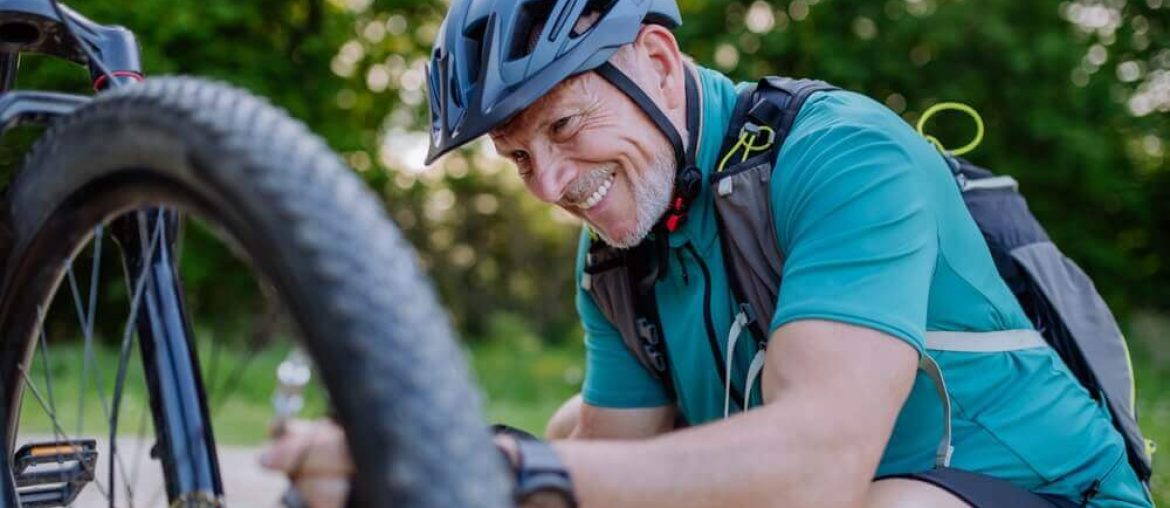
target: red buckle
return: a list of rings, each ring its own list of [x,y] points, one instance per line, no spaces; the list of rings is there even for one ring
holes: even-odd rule
[[[113,71],[111,74],[115,77],[130,77],[140,82],[144,81],[144,77],[139,73],[132,71]],[[95,91],[100,91],[103,84],[107,78],[106,74],[102,74],[93,82],[93,87]]]
[[[672,232],[676,231],[681,224],[682,220],[684,216],[680,214],[670,214],[667,218],[665,225],[668,232]]]

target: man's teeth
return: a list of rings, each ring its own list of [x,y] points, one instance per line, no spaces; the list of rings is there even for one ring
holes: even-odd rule
[[[586,210],[590,209],[598,204],[605,196],[611,188],[615,179],[614,175],[610,175],[608,179],[583,203],[580,206],[581,209]]]

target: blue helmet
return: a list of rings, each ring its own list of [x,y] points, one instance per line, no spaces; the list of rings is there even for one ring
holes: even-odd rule
[[[436,38],[428,69],[427,81],[431,124],[427,163],[493,129],[530,105],[568,77],[601,67],[619,47],[634,41],[643,23],[657,23],[672,29],[682,24],[676,0],[454,0]],[[577,22],[583,15],[594,15],[598,16],[590,26],[578,32]]]

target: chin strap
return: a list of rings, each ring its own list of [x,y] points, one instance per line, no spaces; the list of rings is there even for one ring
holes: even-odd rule
[[[659,233],[675,232],[685,223],[690,204],[697,196],[701,188],[702,175],[695,162],[699,124],[699,101],[697,84],[689,69],[684,70],[686,91],[686,115],[689,143],[684,145],[680,133],[662,111],[636,83],[607,61],[595,70],[601,77],[624,93],[640,107],[670,142],[675,153],[676,163],[676,172],[673,192],[669,207],[654,229]],[[664,239],[667,235],[659,234]]]

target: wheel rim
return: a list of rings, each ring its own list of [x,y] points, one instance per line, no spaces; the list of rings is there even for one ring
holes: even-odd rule
[[[203,208],[193,198],[176,193],[167,185],[125,190],[122,196],[78,205],[71,216],[72,225],[46,225],[47,234],[73,232],[84,227],[89,231],[83,235],[63,234],[51,245],[35,240],[26,246],[24,259],[32,255],[42,260],[40,269],[24,276],[9,276],[8,291],[37,296],[32,299],[48,303],[37,305],[34,322],[7,328],[8,339],[24,334],[23,351],[10,340],[0,350],[0,367],[6,380],[18,379],[21,390],[7,394],[8,453],[31,440],[18,429],[27,424],[29,406],[47,416],[52,442],[66,442],[87,435],[87,426],[98,418],[108,427],[96,434],[106,439],[99,453],[98,475],[84,491],[92,499],[95,490],[102,502],[93,505],[108,506],[112,497],[118,506],[159,506],[168,495],[162,484],[144,489],[139,485],[142,472],[159,464],[148,464],[144,452],[155,428],[144,392],[129,387],[131,381],[142,380],[141,352],[137,346],[136,314],[140,312],[146,277],[138,278],[139,283],[126,289],[129,310],[121,318],[124,322],[116,344],[117,367],[113,373],[103,371],[100,365],[109,363],[109,352],[99,347],[95,323],[103,319],[98,313],[102,265],[117,257],[117,249],[110,248],[110,229],[104,225],[121,210],[110,207],[109,203],[144,201],[126,196],[166,196],[168,203],[181,205],[184,209],[201,212]],[[79,387],[73,422],[63,422],[65,388],[54,386],[54,374],[62,360],[55,351],[56,342],[41,324],[48,315],[48,304],[70,306],[81,341],[80,349],[59,356],[79,358],[83,385]],[[210,372],[208,396],[214,415],[231,402],[235,384],[260,350],[255,348],[242,360],[229,367],[214,360],[202,368],[203,374]],[[9,305],[7,297],[1,324],[20,323],[20,310],[30,305]],[[162,227],[149,231],[139,231],[139,235],[149,239],[145,248],[153,252],[161,241]],[[133,432],[133,449],[127,458],[120,432],[128,427]],[[214,503],[222,491],[185,493],[181,497],[203,497]],[[96,419],[85,398],[87,393],[97,396],[100,412]],[[213,337],[207,357],[218,360],[222,352]],[[89,266],[85,271],[76,269],[79,259]],[[90,230],[87,223],[99,223]],[[67,258],[74,262],[57,262]],[[110,459],[109,467],[101,467]]]

